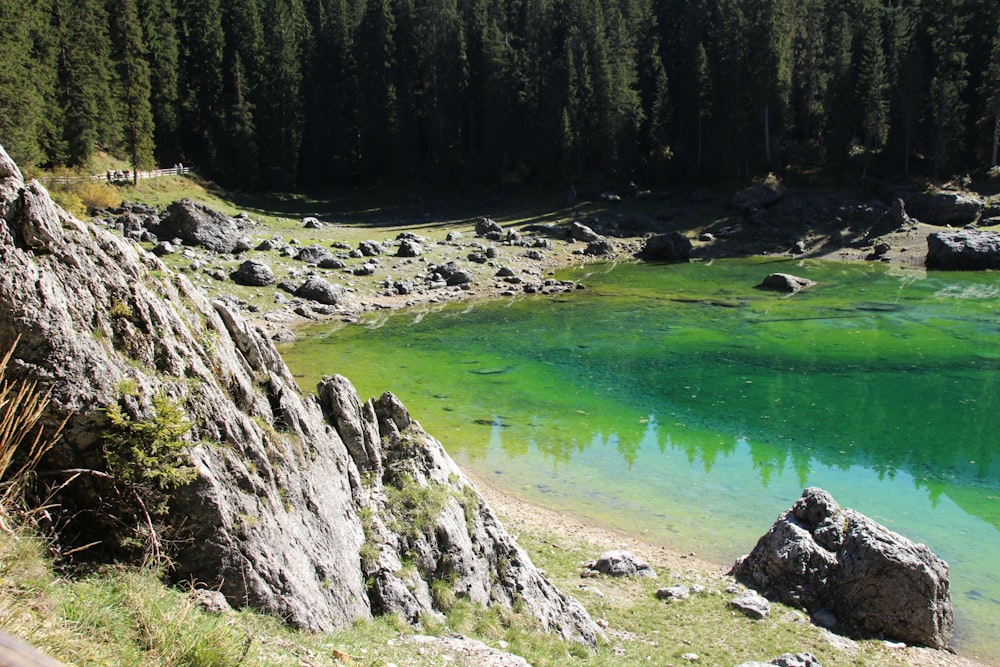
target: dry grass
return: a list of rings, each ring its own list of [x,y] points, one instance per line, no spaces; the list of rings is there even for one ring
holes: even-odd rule
[[[0,528],[9,535],[14,535],[9,523],[12,515],[30,513],[39,509],[25,506],[24,497],[33,476],[33,472],[41,459],[60,437],[62,425],[52,434],[46,437],[39,423],[49,404],[49,392],[40,393],[33,382],[12,382],[5,379],[6,371],[18,343],[19,337],[0,360],[0,481]]]

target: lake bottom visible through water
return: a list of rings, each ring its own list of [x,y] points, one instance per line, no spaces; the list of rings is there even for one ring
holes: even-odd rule
[[[843,506],[854,508],[915,541],[924,543],[950,563],[958,650],[1000,664],[1000,574],[1000,460],[996,435],[1000,421],[1000,322],[995,309],[1000,286],[990,274],[904,272],[879,264],[730,260],[709,264],[588,266],[559,277],[581,280],[589,289],[568,296],[431,306],[372,316],[361,325],[323,325],[281,350],[304,389],[313,387],[322,374],[339,373],[353,380],[363,398],[391,390],[464,468],[524,500],[579,515],[664,545],[727,564],[747,551],[808,485],[826,488]],[[777,270],[815,279],[820,285],[790,297],[754,289],[764,275]]]

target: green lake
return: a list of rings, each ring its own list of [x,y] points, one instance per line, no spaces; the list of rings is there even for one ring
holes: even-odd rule
[[[308,330],[281,351],[304,389],[311,390],[323,374],[339,373],[353,380],[363,398],[393,391],[463,467],[526,500],[621,528],[655,542],[725,563],[746,552],[807,486],[823,486],[840,502],[929,547],[949,562],[956,610],[956,648],[1000,664],[1000,444],[1000,280],[995,273],[932,273],[882,264],[754,259],[677,264],[588,265],[559,275],[588,286],[571,294],[431,306],[367,316],[360,325],[328,324]],[[794,273],[820,284],[791,297],[754,288],[770,272]]]

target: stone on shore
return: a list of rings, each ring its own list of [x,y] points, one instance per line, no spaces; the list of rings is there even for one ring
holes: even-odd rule
[[[584,564],[584,576],[593,576],[593,574],[603,574],[614,577],[633,576],[639,576],[651,578],[656,578],[656,573],[648,563],[627,550],[613,550],[602,553],[595,561],[589,561]]]
[[[948,647],[953,635],[953,613],[947,564],[927,548],[891,531],[864,515],[851,509],[841,509],[829,493],[817,488],[808,488],[790,510],[783,513],[750,553],[737,560],[731,571],[740,581],[775,600],[815,613],[823,611],[834,618],[837,631],[891,639],[938,648]]]
[[[905,198],[905,208],[908,215],[927,224],[942,226],[950,225],[955,226],[962,226],[976,221],[983,207],[983,203],[978,199],[970,195],[962,193],[939,190],[912,194]]]
[[[681,262],[688,261],[693,246],[690,240],[679,232],[675,231],[667,234],[659,234],[649,237],[645,242],[639,256],[645,259],[662,261]]]
[[[258,260],[247,260],[240,265],[231,275],[232,280],[238,284],[248,286],[266,286],[272,284],[275,280],[275,276],[272,269],[265,263]]]
[[[927,239],[928,250],[925,260],[925,266],[930,269],[959,270],[973,270],[1000,269],[1000,233],[970,229],[937,232],[929,235]]]

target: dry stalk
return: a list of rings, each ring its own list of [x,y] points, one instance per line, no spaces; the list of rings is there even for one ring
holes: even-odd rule
[[[10,535],[14,535],[7,521],[13,513],[25,511],[22,502],[34,471],[41,459],[59,439],[68,417],[58,427],[51,437],[43,438],[43,429],[38,425],[49,404],[50,391],[39,393],[35,382],[10,382],[5,379],[5,372],[20,339],[19,335],[0,361],[0,477],[3,481],[0,485],[0,530]],[[20,465],[14,464],[19,451],[26,452]]]

